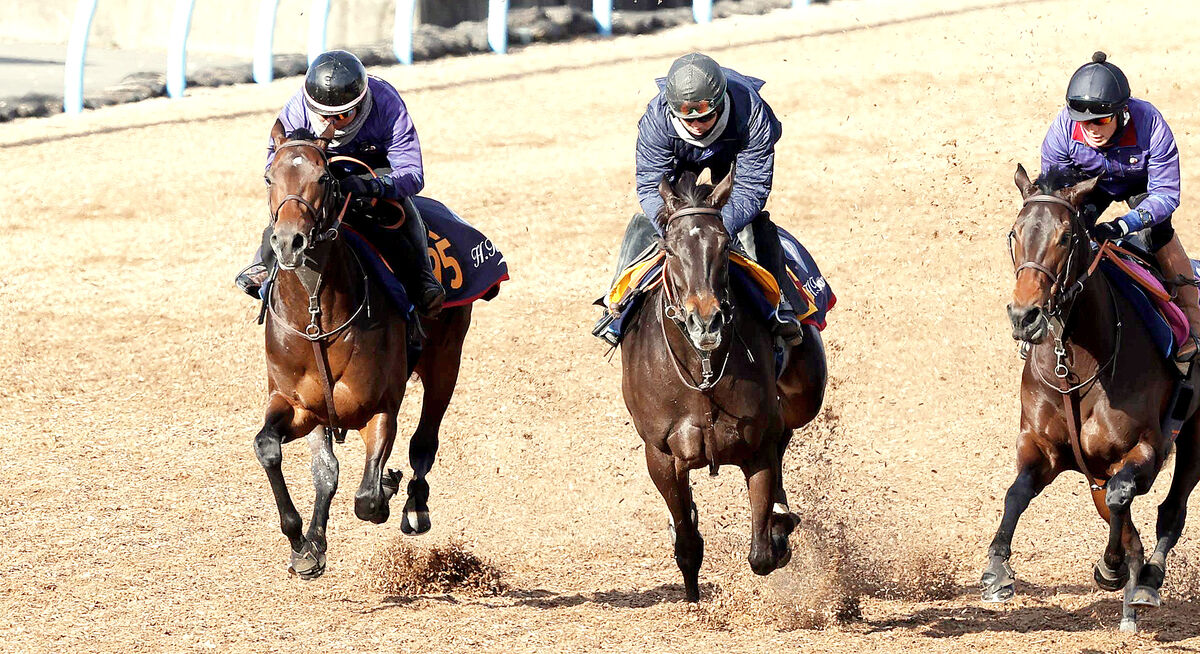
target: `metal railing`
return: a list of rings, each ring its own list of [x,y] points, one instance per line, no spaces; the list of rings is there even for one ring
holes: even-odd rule
[[[64,79],[64,113],[79,114],[83,108],[83,73],[89,34],[99,0],[78,0],[69,38]],[[167,46],[167,93],[172,98],[182,97],[186,88],[186,62],[187,44],[195,0],[175,0]],[[259,0],[252,71],[254,80],[261,84],[270,83],[274,78],[273,53],[274,33],[279,0]],[[413,63],[413,33],[417,0],[397,0],[393,36],[393,51],[399,64]],[[310,0],[307,54],[309,62],[327,48],[330,0]],[[508,48],[508,23],[509,0],[488,0],[487,43],[494,52],[504,54]],[[599,35],[611,36],[613,29],[613,0],[593,0],[593,14]],[[697,23],[711,22],[713,15],[713,0],[693,0],[693,16]],[[793,0],[793,8],[808,5],[813,0]]]

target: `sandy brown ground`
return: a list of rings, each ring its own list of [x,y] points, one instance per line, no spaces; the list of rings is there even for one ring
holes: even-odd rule
[[[1118,596],[1094,589],[1089,570],[1106,537],[1078,475],[1065,475],[1032,504],[1014,540],[1019,595],[1007,606],[982,605],[974,587],[1013,472],[1018,366],[1004,312],[1011,274],[1003,237],[1018,207],[1011,173],[1019,160],[1036,169],[1038,147],[1070,72],[1102,47],[1171,121],[1184,159],[1184,204],[1175,225],[1192,249],[1200,249],[1196,212],[1200,8],[1189,3],[1107,2],[1084,11],[1068,0],[962,8],[959,2],[848,0],[800,13],[736,19],[644,38],[581,42],[377,71],[402,89],[422,134],[429,194],[448,203],[487,232],[506,253],[513,276],[498,300],[478,307],[432,481],[434,530],[417,547],[458,541],[502,570],[510,589],[502,595],[388,596],[368,591],[368,559],[400,530],[359,522],[351,509],[364,449],[353,436],[339,451],[343,481],[333,509],[328,573],[317,582],[303,583],[285,574],[287,547],[251,439],[260,426],[266,380],[255,307],[229,285],[267,218],[260,178],[265,131],[296,83],[200,91],[179,102],[154,101],[87,114],[0,125],[5,174],[0,180],[0,305],[5,317],[0,352],[0,651],[603,651],[1064,652],[1195,651],[1200,645],[1195,526],[1176,550],[1163,609],[1144,616],[1137,636],[1117,633]],[[725,64],[770,81],[764,92],[785,124],[770,209],[816,254],[841,299],[826,333],[832,378],[826,414],[796,438],[786,463],[793,504],[818,528],[843,527],[821,550],[798,532],[794,564],[764,580],[747,570],[748,513],[743,481],[735,469],[694,479],[707,551],[701,609],[686,606],[666,531],[667,513],[649,480],[619,392],[619,367],[587,333],[625,221],[634,209],[632,154],[636,120],[673,56],[693,48],[709,50]],[[841,595],[824,580],[849,559],[893,586],[863,599],[863,619],[822,629],[794,629]],[[312,501],[306,446],[285,448],[285,469],[303,513]],[[1133,511],[1148,543],[1169,470]],[[420,387],[411,392],[401,424],[412,428]]]

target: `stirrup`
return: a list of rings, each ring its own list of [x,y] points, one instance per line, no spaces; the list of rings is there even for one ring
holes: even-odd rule
[[[795,347],[803,343],[803,327],[799,320],[792,314],[785,317],[781,316],[777,316],[772,327],[772,333],[783,341],[786,346],[791,347]]]
[[[617,347],[620,341],[617,332],[610,327],[615,320],[615,317],[611,312],[605,311],[596,323],[592,330],[592,335],[600,339],[612,347]]]
[[[270,272],[262,262],[255,262],[240,271],[234,281],[235,285],[246,294],[256,299],[261,299],[260,291],[270,276]]]
[[[1200,354],[1200,339],[1195,332],[1189,332],[1188,337],[1172,358],[1180,372],[1180,374],[1186,377],[1190,375],[1194,364],[1197,360],[1197,354]],[[1188,349],[1187,345],[1193,346]]]

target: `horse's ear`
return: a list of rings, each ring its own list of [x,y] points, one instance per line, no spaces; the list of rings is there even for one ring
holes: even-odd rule
[[[679,199],[668,179],[667,175],[663,175],[658,186],[658,191],[664,202],[664,207],[659,216],[652,217],[659,223],[659,225],[665,233],[666,224],[666,220],[675,210],[679,203]]]
[[[1020,191],[1023,199],[1032,196],[1037,190],[1036,185],[1032,182],[1023,166],[1019,162],[1014,179],[1016,185]]]
[[[270,137],[274,144],[274,148],[277,150],[287,139],[284,127],[280,120],[276,120],[270,132]]]
[[[1081,205],[1084,199],[1093,192],[1099,180],[1099,177],[1094,177],[1074,185],[1062,191],[1061,196],[1077,208]]]
[[[696,178],[696,186],[705,185],[711,186],[713,185],[711,168],[705,167]]]
[[[325,150],[334,136],[335,128],[332,123],[329,123],[326,128],[318,137],[318,141],[320,141],[320,146],[322,150]]]
[[[721,182],[716,185],[709,197],[707,201],[710,207],[719,209],[727,203],[731,194],[733,184],[734,172],[733,166],[731,166],[730,171]]]

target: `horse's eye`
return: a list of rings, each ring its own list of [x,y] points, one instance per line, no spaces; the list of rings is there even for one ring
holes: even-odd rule
[[[1065,247],[1069,245],[1071,239],[1069,238],[1071,237],[1070,233],[1064,233],[1059,240],[1059,244],[1061,247]]]
[[[267,187],[270,187],[272,183],[270,178],[265,176],[264,177],[264,182]]]

